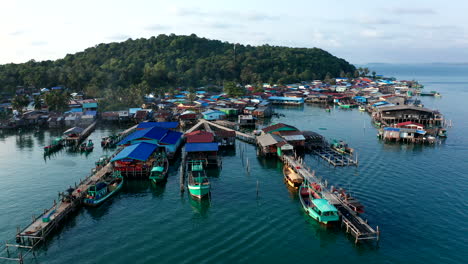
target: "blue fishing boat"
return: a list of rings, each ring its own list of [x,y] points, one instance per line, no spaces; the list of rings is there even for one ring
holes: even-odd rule
[[[95,207],[100,205],[110,197],[121,189],[123,185],[123,178],[119,171],[115,171],[110,175],[102,179],[95,184],[88,187],[84,201],[84,205]]]

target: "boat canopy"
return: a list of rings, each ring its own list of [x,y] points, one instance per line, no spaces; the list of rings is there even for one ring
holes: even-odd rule
[[[324,212],[338,212],[337,210],[333,205],[329,204],[328,200],[324,199],[314,199],[313,202],[316,207],[323,213]]]
[[[151,171],[152,172],[163,172],[164,170],[164,168],[160,166],[156,166],[158,167],[153,167]]]

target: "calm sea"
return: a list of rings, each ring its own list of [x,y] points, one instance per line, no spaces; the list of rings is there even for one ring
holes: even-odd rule
[[[377,131],[371,124],[369,115],[355,110],[333,109],[329,114],[319,107],[277,108],[286,116],[271,121],[288,123],[301,129],[319,132],[329,139],[345,139],[358,153],[360,167],[334,168],[313,156],[306,156],[305,162],[330,183],[350,190],[366,207],[365,217],[372,226],[378,225],[382,231],[380,246],[356,245],[343,231],[324,228],[305,215],[295,194],[289,191],[283,181],[280,162],[256,157],[254,147],[240,142],[236,151],[223,152],[223,168],[219,173],[211,172],[212,188],[211,200],[195,202],[179,191],[177,164],[172,165],[167,184],[156,189],[145,181],[128,181],[120,193],[98,208],[81,210],[39,250],[37,259],[27,263],[282,263],[465,263],[468,258],[468,231],[466,223],[468,219],[468,136],[467,108],[465,100],[468,96],[468,65],[367,65],[379,73],[403,79],[416,79],[422,82],[428,90],[436,90],[442,94],[442,98],[422,98],[425,106],[438,109],[453,121],[453,127],[448,130],[449,137],[435,146],[419,146],[381,143],[376,137]],[[43,159],[42,148],[55,136],[60,135],[61,131],[47,131],[38,133],[0,134],[0,239],[7,240],[14,238],[16,227],[28,224],[32,215],[51,205],[58,193],[89,173],[96,160],[104,153],[98,145],[90,155],[62,151],[47,159]],[[114,132],[119,128],[99,128],[90,137],[98,143],[101,137]],[[246,158],[252,167],[249,174],[245,169]]]

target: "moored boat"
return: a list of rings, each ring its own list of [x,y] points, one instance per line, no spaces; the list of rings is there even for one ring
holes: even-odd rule
[[[56,137],[51,143],[51,144],[45,147],[44,148],[44,153],[47,154],[51,153],[60,149],[61,148],[62,148],[64,142],[63,138],[59,137]]]
[[[352,154],[354,151],[354,149],[349,147],[347,143],[341,140],[338,140],[334,139],[331,144],[331,148],[340,153],[345,154]]]
[[[288,185],[292,187],[297,189],[303,183],[303,179],[301,176],[288,166],[285,165],[283,168],[283,173],[285,181],[289,184]]]
[[[103,166],[107,163],[109,159],[107,155],[102,155],[95,163],[96,166]]]
[[[364,106],[360,105],[358,108],[359,111],[364,112],[366,111],[366,108]]]
[[[336,194],[337,197],[345,204],[354,211],[359,214],[365,213],[364,212],[364,207],[357,199],[353,197],[343,189],[341,188],[336,190],[333,186],[331,189],[332,193]]]
[[[169,166],[169,162],[165,153],[166,152],[161,152],[157,154],[150,173],[149,179],[155,184],[164,180],[167,179],[167,174]]]
[[[188,188],[191,196],[200,199],[208,194],[209,194],[211,185],[207,176],[203,168],[203,161],[194,160],[188,162],[187,170],[188,178]]]
[[[446,138],[447,136],[447,130],[443,128],[440,128],[438,132],[438,137]]]
[[[80,146],[80,151],[85,152],[91,152],[94,148],[94,144],[91,139],[86,143],[82,143]]]
[[[320,185],[316,184],[314,185],[305,180],[303,184],[299,188],[298,194],[303,208],[308,215],[312,218],[323,224],[330,224],[339,221],[339,217],[338,210],[327,200],[321,197],[320,188],[319,190]]]
[[[98,206],[122,188],[123,184],[123,178],[119,171],[115,171],[110,175],[102,179],[95,184],[88,187],[84,201],[85,206],[94,206],[92,207]]]

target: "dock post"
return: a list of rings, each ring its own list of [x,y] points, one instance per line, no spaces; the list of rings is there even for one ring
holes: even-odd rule
[[[9,259],[10,255],[9,248],[8,246],[8,242],[7,241],[5,242],[6,248],[7,256]]]
[[[259,195],[259,182],[257,179],[256,191],[257,199]]]

